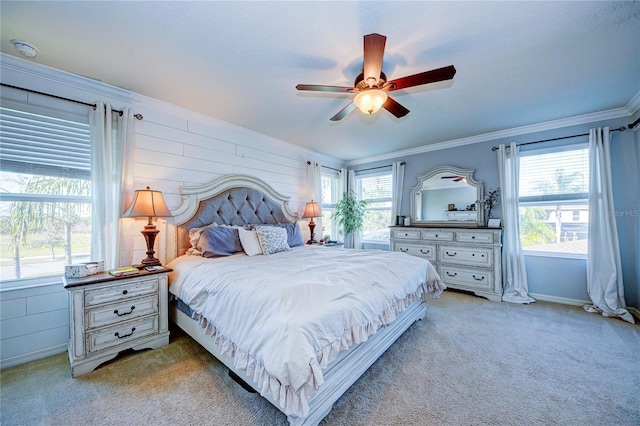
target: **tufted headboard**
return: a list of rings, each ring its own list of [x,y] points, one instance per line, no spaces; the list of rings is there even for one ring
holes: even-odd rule
[[[289,198],[278,193],[266,183],[256,177],[240,174],[233,174],[224,176],[208,184],[192,187],[182,187],[183,203],[174,213],[173,219],[167,221],[167,229],[166,262],[185,253],[190,248],[189,237],[189,229],[204,226],[214,222],[231,225],[288,223],[294,222],[298,219],[296,215],[290,212],[288,205]]]

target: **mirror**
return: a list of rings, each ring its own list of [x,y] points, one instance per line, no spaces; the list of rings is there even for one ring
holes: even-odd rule
[[[478,226],[483,224],[484,216],[483,208],[478,209],[476,202],[484,196],[483,183],[473,178],[473,170],[460,168],[453,166],[440,166],[416,177],[418,183],[411,191],[411,208],[414,224],[421,225]]]

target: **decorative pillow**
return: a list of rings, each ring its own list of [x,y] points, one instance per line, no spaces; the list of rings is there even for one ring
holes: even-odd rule
[[[243,249],[245,253],[249,256],[251,256],[263,254],[262,249],[259,242],[256,230],[252,229],[238,228],[238,232],[240,241]]]
[[[289,251],[290,247],[287,243],[288,236],[286,230],[283,228],[271,226],[258,226],[256,229],[257,236],[264,255],[267,255],[283,251]]]
[[[191,248],[187,250],[187,254],[190,255],[201,256],[202,254],[197,248],[198,242],[202,233],[206,228],[214,226],[218,226],[214,221],[213,223],[201,227],[197,227],[189,229],[189,239],[191,246]]]
[[[304,241],[301,230],[298,223],[284,223],[282,224],[271,224],[259,225],[262,226],[273,226],[283,228],[287,231],[287,242],[290,247],[295,247],[304,245]]]
[[[217,257],[228,256],[238,252],[242,252],[242,246],[239,239],[238,233],[238,229],[233,227],[225,227],[211,226],[213,227],[208,227],[202,231],[196,248],[201,252],[203,257]]]

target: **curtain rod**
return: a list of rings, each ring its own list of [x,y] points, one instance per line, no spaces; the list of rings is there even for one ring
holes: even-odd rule
[[[637,125],[638,125],[639,122],[640,124],[640,118],[639,118],[632,123],[627,126],[629,130],[631,130]]]
[[[566,139],[584,136],[589,136],[589,132],[584,134],[579,134],[548,139],[536,141],[521,143],[515,145],[519,146],[522,146],[540,143],[553,141]],[[620,128],[610,130],[611,132],[618,131],[622,132],[626,130],[625,126],[618,127]],[[495,146],[493,148],[492,146],[492,151],[496,151],[499,147]]]
[[[356,170],[356,172],[360,172],[374,170],[378,169],[391,167],[393,165],[383,165],[385,166],[380,166],[364,169]],[[404,161],[399,164],[403,166],[406,165],[406,161],[405,163]]]
[[[323,165],[320,166],[331,170],[338,171],[336,172],[341,173],[341,170],[339,169],[334,168],[329,166]],[[312,162],[308,160],[307,163],[307,165],[311,165],[312,163]],[[316,165],[319,163],[315,163]]]
[[[96,104],[87,103],[82,101],[72,99],[63,97],[29,89],[11,85],[3,83],[0,83],[0,85],[12,88],[29,92],[58,99],[71,102],[88,106],[92,107],[95,110],[97,106]],[[137,119],[142,121],[143,117],[140,113],[133,115]],[[112,108],[112,112],[117,112],[121,117],[124,111],[113,109]]]

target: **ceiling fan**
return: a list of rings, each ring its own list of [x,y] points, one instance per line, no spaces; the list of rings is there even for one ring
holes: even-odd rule
[[[442,176],[441,179],[453,179],[454,182],[457,182],[462,181],[466,179],[464,176],[454,175],[452,176]]]
[[[386,36],[374,33],[364,36],[364,55],[363,72],[355,80],[353,87],[321,85],[298,84],[295,89],[303,91],[337,92],[342,93],[356,93],[355,99],[330,119],[332,121],[339,121],[345,117],[357,107],[363,112],[370,114],[377,112],[380,108],[384,108],[398,118],[402,117],[409,113],[409,110],[388,96],[388,92],[440,81],[451,80],[457,71],[453,65],[387,81],[386,75],[381,71],[386,40]]]

